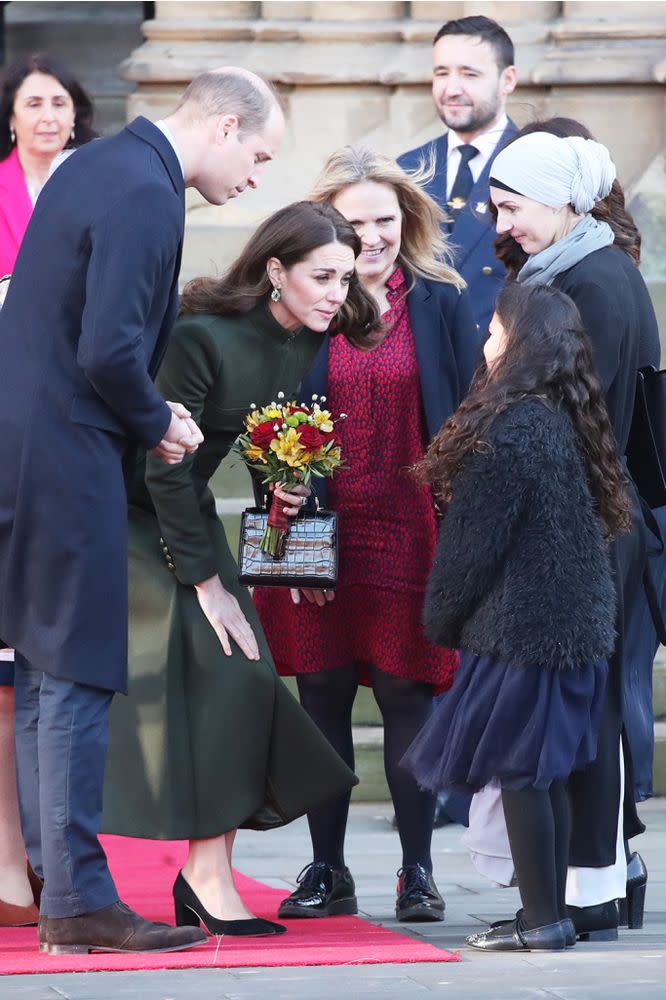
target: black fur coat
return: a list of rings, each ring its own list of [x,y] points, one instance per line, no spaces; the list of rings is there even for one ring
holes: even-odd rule
[[[454,483],[454,491],[441,526],[435,562],[429,579],[424,610],[424,622],[428,639],[437,644],[494,657],[502,662],[564,670],[584,666],[608,656],[613,649],[615,596],[608,553],[577,447],[574,426],[566,413],[536,399],[512,404],[495,419],[487,435],[490,452],[470,456]]]

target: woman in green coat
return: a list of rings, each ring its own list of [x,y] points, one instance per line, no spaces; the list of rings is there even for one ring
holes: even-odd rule
[[[116,699],[112,709],[103,830],[125,836],[190,840],[189,856],[173,887],[177,923],[203,923],[211,933],[243,935],[276,934],[285,928],[250,915],[235,889],[231,865],[232,846],[237,828],[267,829],[281,825],[348,790],[357,780],[279,679],[249,594],[240,585],[209,481],[237,438],[252,404],[269,403],[281,390],[293,399],[334,317],[337,332],[353,337],[355,332],[372,333],[378,321],[376,309],[356,279],[354,267],[361,243],[349,223],[331,207],[301,201],[277,212],[261,225],[237,261],[221,279],[197,279],[185,289],[181,310],[156,385],[166,398],[183,403],[203,432],[204,443],[178,465],[166,465],[150,453],[140,466],[129,498],[130,697]],[[308,491],[301,487],[289,493],[277,486],[274,496],[294,516]]]

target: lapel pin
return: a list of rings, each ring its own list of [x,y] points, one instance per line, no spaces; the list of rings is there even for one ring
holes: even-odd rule
[[[487,211],[487,203],[484,201],[478,201],[475,209],[477,213],[483,213]]]
[[[466,206],[466,200],[460,197],[455,197],[447,202],[448,206],[453,210],[458,211],[462,209]]]

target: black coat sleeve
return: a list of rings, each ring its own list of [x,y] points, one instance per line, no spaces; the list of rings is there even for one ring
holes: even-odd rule
[[[433,643],[458,649],[463,625],[491,588],[502,566],[523,513],[529,503],[531,478],[528,468],[528,447],[525,439],[516,435],[499,433],[491,436],[489,451],[469,456],[454,482],[452,498],[448,505],[440,530],[434,564],[428,581],[424,609],[424,624],[427,636]]]
[[[122,203],[113,204],[97,221],[90,232],[91,250],[86,282],[86,298],[76,359],[96,392],[147,450],[159,444],[170,423],[171,412],[154,386],[148,371],[148,357],[153,346],[146,343],[147,328],[157,320],[151,313],[156,299],[170,290],[180,240],[179,223],[173,193],[146,184],[125,197]]]
[[[146,460],[146,484],[153,502],[162,533],[174,559],[176,576],[181,584],[193,585],[211,577],[217,572],[217,565],[193,480],[194,455],[188,453],[177,465],[168,465],[150,453]],[[206,320],[195,316],[181,318],[175,326],[156,385],[166,397],[183,403],[191,413],[194,420],[200,425],[206,399],[220,372],[222,359],[218,345],[207,329]]]

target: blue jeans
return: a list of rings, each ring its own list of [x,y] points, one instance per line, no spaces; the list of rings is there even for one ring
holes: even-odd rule
[[[108,738],[108,716],[113,692],[54,677],[32,666],[17,651],[15,662],[15,733],[19,798],[22,828],[28,856],[35,872],[44,878],[44,889],[39,912],[49,917],[68,917],[96,911],[117,902],[118,897],[98,835],[102,814],[104,772]]]

